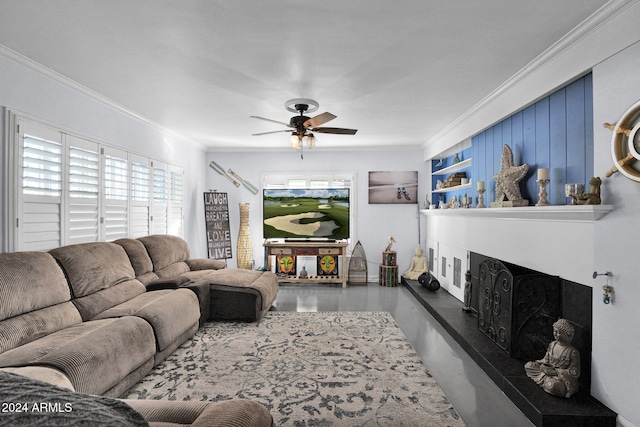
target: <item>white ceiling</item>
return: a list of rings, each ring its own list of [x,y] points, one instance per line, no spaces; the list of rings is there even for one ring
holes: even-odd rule
[[[328,111],[339,117],[324,126],[358,128],[355,136],[316,134],[318,148],[419,147],[493,91],[599,9],[607,0],[415,0],[411,1],[351,0],[326,0],[319,2],[294,0],[4,0],[0,5],[0,44],[85,87],[125,109],[213,150],[232,149],[282,148],[288,145],[288,134],[250,136],[254,133],[285,129],[277,124],[250,118],[252,114],[286,122],[293,114],[284,109],[285,100],[302,97],[313,98],[321,104],[317,113]]]

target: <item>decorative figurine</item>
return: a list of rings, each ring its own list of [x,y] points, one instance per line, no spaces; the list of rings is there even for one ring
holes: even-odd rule
[[[597,205],[601,204],[600,189],[602,181],[599,177],[592,177],[589,183],[590,185],[588,193],[581,192],[569,195],[573,200],[572,204],[583,205]]]
[[[300,279],[304,279],[308,278],[308,274],[306,270],[305,266],[303,266],[301,272],[300,270],[299,277]]]
[[[423,255],[423,250],[421,246],[417,246],[415,250],[415,255],[412,260],[408,271],[403,274],[403,277],[413,280],[417,280],[422,273],[427,272],[427,259]]]
[[[392,245],[396,242],[393,236],[389,236],[389,238],[387,246],[386,246],[384,251],[386,252],[390,252],[391,250]]]
[[[578,350],[571,345],[574,333],[574,328],[567,319],[560,319],[553,324],[553,331],[555,340],[550,343],[544,357],[540,360],[527,362],[524,366],[525,367],[526,375],[534,381],[548,393],[557,396],[568,398],[576,392],[579,385],[578,381],[580,374],[580,355]]]
[[[454,164],[456,164],[460,162],[461,160],[458,154],[459,153],[456,153],[452,162]]]
[[[529,165],[525,164],[518,166],[514,165],[513,153],[511,149],[508,145],[504,144],[501,160],[501,168],[498,174],[494,175],[496,183],[496,195],[495,202],[491,202],[490,207],[505,207],[528,206],[528,200],[524,199],[520,193],[519,182],[524,178],[528,171]]]
[[[468,208],[469,206],[469,199],[466,192],[464,194],[461,199],[461,207],[464,208]]]
[[[467,270],[465,274],[465,278],[464,299],[464,306],[461,308],[464,312],[468,313],[472,312],[471,303],[471,294],[472,290],[471,275],[471,271]]]

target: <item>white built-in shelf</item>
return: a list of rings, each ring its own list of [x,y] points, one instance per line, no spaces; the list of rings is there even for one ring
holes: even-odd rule
[[[420,212],[426,216],[474,217],[479,218],[509,220],[527,220],[550,221],[585,222],[592,222],[598,220],[613,210],[613,205],[557,205],[553,206],[534,206],[503,208],[481,208],[435,209],[421,210]]]
[[[454,172],[465,168],[471,166],[472,162],[471,158],[464,160],[452,165],[439,170],[432,171],[432,175],[440,175],[449,174]]]
[[[467,184],[450,187],[439,189],[433,190],[432,193],[442,193],[470,188],[472,187],[472,186],[471,182]]]

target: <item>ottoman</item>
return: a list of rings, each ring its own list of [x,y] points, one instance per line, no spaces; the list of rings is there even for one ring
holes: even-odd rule
[[[279,286],[276,275],[269,271],[258,271],[238,269],[222,269],[211,272],[200,280],[210,283],[210,311],[209,320],[238,320],[250,322],[258,321],[268,312],[276,298]]]

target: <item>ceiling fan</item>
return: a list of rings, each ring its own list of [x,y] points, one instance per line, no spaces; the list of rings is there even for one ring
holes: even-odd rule
[[[322,113],[311,118],[304,115],[317,111],[319,105],[315,100],[304,98],[289,99],[285,104],[285,108],[289,111],[299,113],[299,115],[291,117],[290,122],[287,123],[257,116],[251,116],[249,117],[284,125],[291,129],[264,132],[253,134],[255,136],[284,132],[290,132],[291,136],[290,141],[293,148],[302,150],[304,144],[309,150],[315,146],[315,137],[312,132],[334,134],[353,135],[358,131],[355,129],[351,129],[331,127],[319,127],[322,125],[338,117],[328,112]]]

